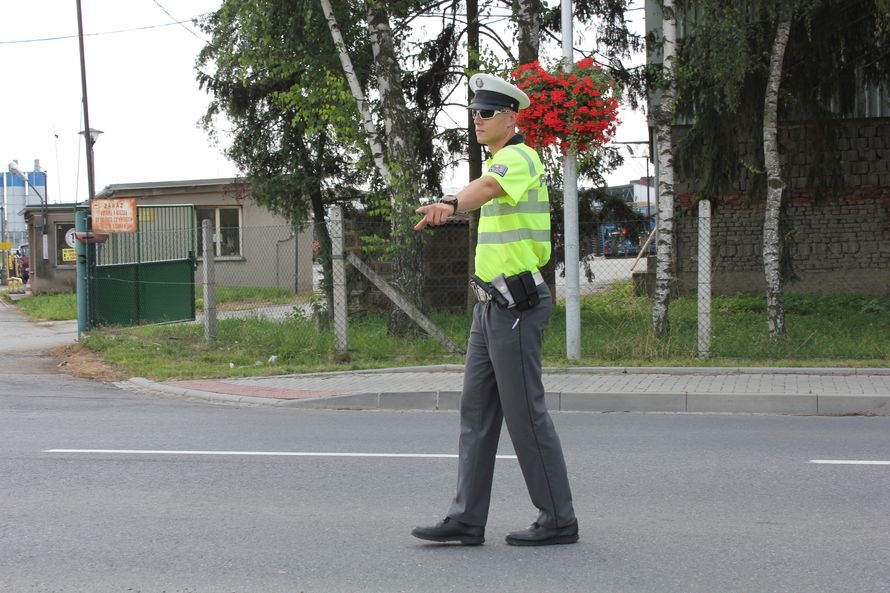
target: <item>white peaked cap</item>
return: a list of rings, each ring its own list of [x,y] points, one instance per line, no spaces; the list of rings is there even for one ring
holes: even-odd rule
[[[502,109],[506,108],[516,111],[529,107],[530,103],[529,97],[519,88],[494,75],[481,73],[476,73],[469,80],[470,89],[474,94],[468,108],[473,109]]]

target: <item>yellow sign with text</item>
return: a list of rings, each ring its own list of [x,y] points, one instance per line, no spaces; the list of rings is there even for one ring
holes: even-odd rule
[[[62,254],[62,262],[76,262],[76,250],[72,248],[64,248],[61,250]]]
[[[91,203],[92,229],[96,231],[108,233],[136,232],[137,228],[137,198],[114,198],[112,199],[93,199]]]
[[[0,243],[0,251],[7,251],[12,249],[12,242],[8,241],[3,241],[1,242]]]

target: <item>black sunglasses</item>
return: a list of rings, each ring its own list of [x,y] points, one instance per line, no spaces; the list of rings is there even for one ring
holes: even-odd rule
[[[479,117],[483,120],[488,120],[494,118],[497,114],[504,113],[508,113],[512,111],[508,109],[472,109],[471,112],[473,118]]]

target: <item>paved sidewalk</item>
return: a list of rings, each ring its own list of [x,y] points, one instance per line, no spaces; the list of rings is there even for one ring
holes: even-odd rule
[[[821,368],[795,369],[751,368],[572,367],[545,369],[544,381],[550,410],[556,411],[812,414],[836,415],[857,414],[890,415],[890,369],[843,369]],[[454,410],[458,408],[463,375],[461,365],[440,366],[232,379],[175,381],[156,383],[137,378],[124,382],[127,386],[187,397],[243,403],[331,409],[387,409]]]
[[[76,343],[78,336],[77,321],[57,321],[33,322],[24,317],[17,308],[0,298],[0,354],[45,352],[56,346]]]
[[[827,368],[764,368],[563,367],[545,369],[544,382],[551,411],[748,413],[845,415],[850,414],[890,415],[890,368],[849,369]],[[462,365],[440,366],[231,379],[154,382],[137,377],[116,384],[123,389],[239,404],[335,409],[382,409],[457,410],[463,376]],[[0,301],[0,356],[27,352],[44,353],[57,345],[74,343],[78,339],[75,321],[32,323],[23,317],[16,308]]]

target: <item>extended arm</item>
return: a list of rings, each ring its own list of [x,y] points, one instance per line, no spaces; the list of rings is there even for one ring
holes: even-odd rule
[[[469,184],[456,195],[458,203],[457,210],[466,212],[478,209],[490,200],[504,194],[503,190],[495,178],[489,175],[485,175],[473,181]],[[415,226],[415,230],[420,230],[429,225],[437,226],[445,223],[448,218],[455,212],[451,205],[436,202],[416,209],[416,213],[424,216]]]

